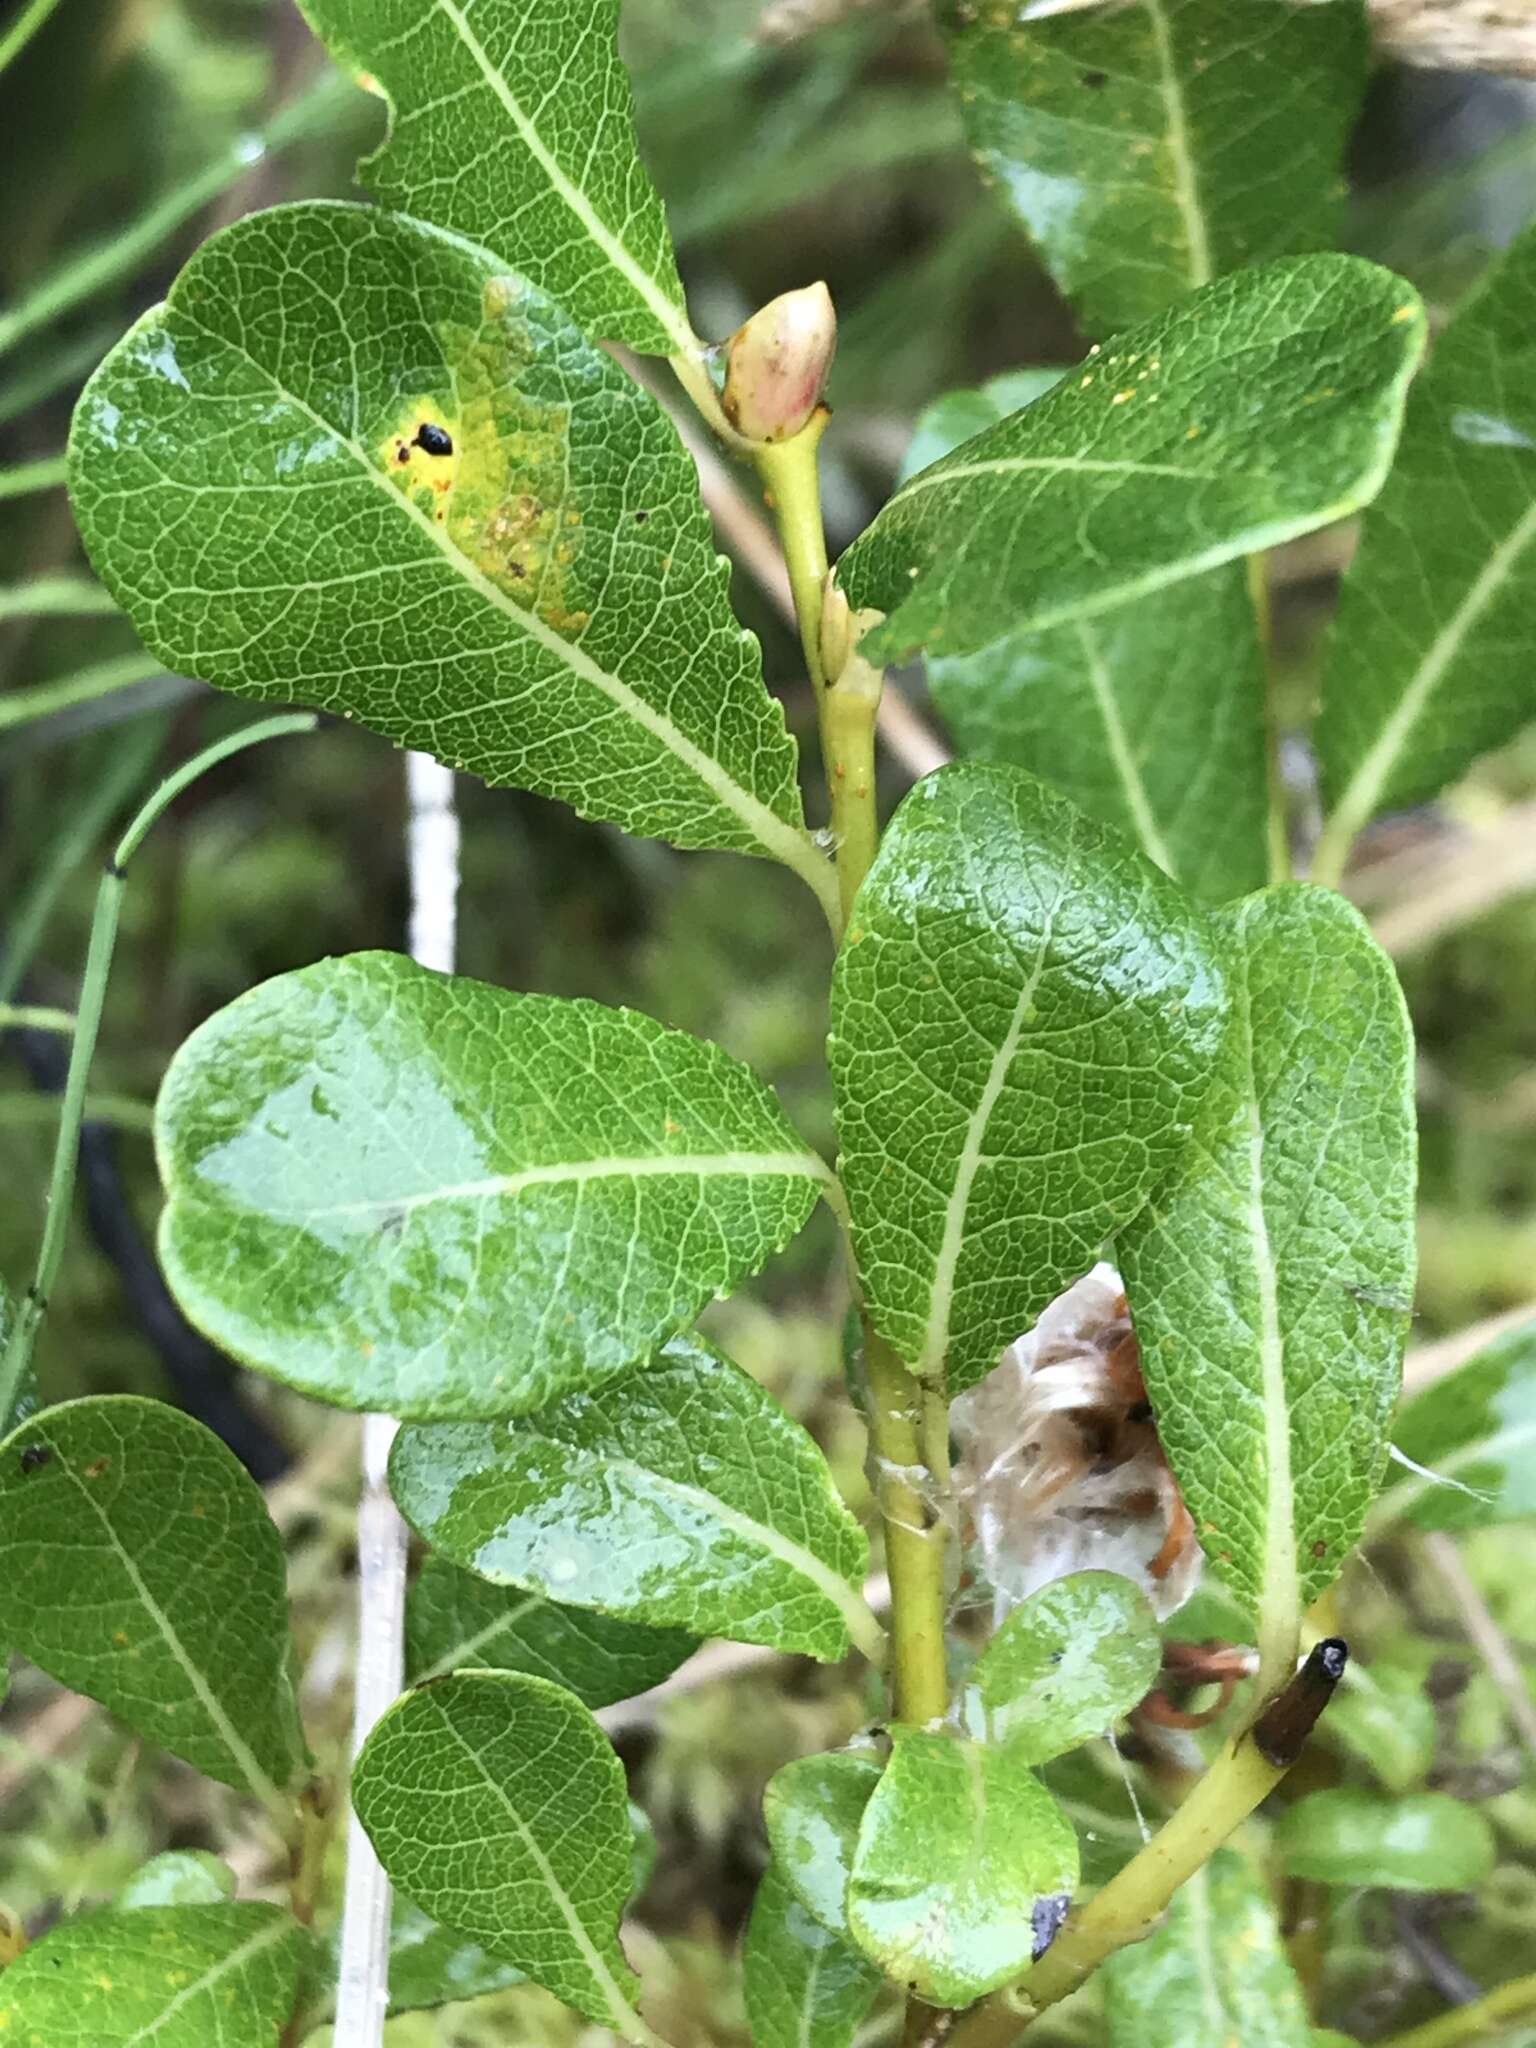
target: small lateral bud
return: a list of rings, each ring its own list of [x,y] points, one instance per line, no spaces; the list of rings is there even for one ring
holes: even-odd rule
[[[1298,1760],[1315,1724],[1341,1680],[1349,1657],[1346,1642],[1335,1637],[1318,1641],[1289,1684],[1270,1703],[1253,1727],[1253,1741],[1265,1759],[1277,1769],[1287,1769]]]
[[[837,334],[836,315],[827,285],[820,282],[776,297],[744,323],[725,345],[726,373],[721,405],[732,426],[749,441],[777,442],[791,438],[808,424],[818,407],[835,352]]]

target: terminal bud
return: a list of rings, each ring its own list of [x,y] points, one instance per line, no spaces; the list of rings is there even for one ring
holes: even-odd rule
[[[726,417],[739,434],[751,441],[780,442],[798,434],[810,421],[818,408],[836,348],[836,316],[828,286],[820,282],[776,297],[744,323],[725,345],[726,376],[721,400]]]

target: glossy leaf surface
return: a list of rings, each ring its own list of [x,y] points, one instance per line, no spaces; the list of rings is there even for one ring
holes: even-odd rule
[[[1287,1870],[1295,1876],[1338,1886],[1379,1885],[1396,1889],[1444,1892],[1477,1886],[1493,1871],[1496,1838],[1479,1808],[1444,1793],[1423,1792],[1393,1798],[1358,1788],[1343,1787],[1309,1794],[1286,1811],[1277,1830],[1277,1845]]]
[[[618,1920],[631,1888],[632,1854],[624,1774],[618,1758],[586,1709],[560,1688],[527,1675],[484,1672],[453,1675],[406,1695],[383,1716],[359,1755],[352,1780],[356,1810],[396,1888],[440,1925],[471,1937],[592,2020],[632,2038],[634,1979],[617,1941]]]
[[[934,699],[962,752],[1028,769],[1068,794],[1088,815],[1123,831],[1144,854],[1198,896],[1219,900],[1258,887],[1266,880],[1267,775],[1263,671],[1244,565],[1232,564],[1066,626],[1012,634],[972,654],[932,657],[927,666]]]
[[[1322,255],[1294,259],[1217,281],[1166,313],[1120,334],[1043,398],[964,444],[900,488],[838,566],[839,579],[855,608],[876,607],[890,616],[864,643],[870,659],[890,661],[922,646],[935,653],[969,653],[1008,632],[1082,619],[1338,518],[1369,500],[1382,483],[1396,441],[1404,389],[1423,346],[1424,312],[1411,286],[1357,257]]]
[[[300,1974],[310,1955],[309,1939],[297,1922],[277,1906],[246,1902],[97,1911],[63,1923],[29,1948],[0,1976],[0,2035],[22,2048],[142,2048],[273,2048],[295,2005]]]
[[[120,1890],[114,1902],[116,1909],[168,1906],[218,1904],[233,1898],[237,1879],[232,1869],[218,1857],[206,1851],[177,1850],[160,1853],[143,1864]]]
[[[827,864],[804,837],[794,748],[763,685],[757,645],[737,627],[691,460],[660,407],[550,301],[478,251],[425,225],[356,207],[314,203],[251,216],[213,238],[94,375],[76,411],[71,452],[72,499],[93,561],[153,651],[170,667],[253,699],[311,702],[498,784],[530,788],[634,832],[774,856],[830,895]]]
[[[646,1692],[671,1674],[697,1647],[697,1638],[680,1630],[651,1628],[551,1601],[540,1595],[499,1586],[442,1558],[428,1555],[408,1595],[406,1614],[406,1670],[412,1684],[458,1669],[487,1668],[528,1672],[564,1686],[593,1709]]]
[[[290,1643],[283,1545],[257,1485],[223,1443],[195,1419],[159,1401],[132,1396],[98,1396],[70,1402],[33,1416],[0,1445],[0,1637],[65,1685],[108,1707],[140,1735],[224,1783],[276,1807],[305,1764],[306,1753],[289,1676]]]
[[[1145,854],[1196,894],[1219,899],[1260,886],[1267,878],[1265,680],[1245,565],[1233,564],[1064,627],[1015,632],[969,655],[932,656],[926,665],[931,692],[960,751],[1025,768],[1068,794],[1088,815],[1122,829]],[[950,392],[919,417],[902,475],[910,475],[1053,388],[1063,373],[1033,370],[997,377],[979,389]]]
[[[1188,291],[1229,270],[1332,245],[1343,191],[1342,157],[1365,87],[1370,42],[1362,0],[1295,6],[1263,0],[1148,0],[1039,18],[946,0],[940,10],[967,137],[985,172],[1023,222],[1059,286],[1077,304],[1088,332],[1103,335],[1158,312]]]
[[[1093,1265],[1105,1236],[1135,1215],[1186,1143],[1220,1036],[1223,997],[1220,967],[1199,913],[1160,871],[1033,778],[1013,769],[966,762],[921,782],[898,810],[859,898],[836,966],[831,1047],[844,1172],[865,1294],[878,1327],[906,1361],[927,1376],[947,1369],[954,1392],[976,1382],[1055,1295]]]
[[[1233,1849],[1222,1848],[1178,1890],[1167,1913],[1148,1937],[1112,1955],[1104,1970],[1107,2048],[1253,2048],[1307,2048],[1312,2035],[1305,2002],[1266,1889],[1247,1859]]]
[[[493,1424],[408,1427],[398,1438],[391,1462],[390,1485],[404,1516],[436,1550],[488,1579],[625,1618],[837,1660],[867,1615],[857,1589],[867,1567],[867,1539],[836,1494],[827,1465],[811,1438],[751,1377],[693,1335],[673,1339],[652,1363],[609,1389],[569,1395],[531,1416]]]
[[[1468,1362],[1406,1401],[1391,1430],[1395,1446],[1435,1477],[1407,1471],[1394,1462],[1388,1473],[1388,1489],[1372,1516],[1372,1530],[1403,1519],[1420,1528],[1463,1530],[1536,1515],[1536,1322],[1505,1333]]]
[[[1205,1547],[1226,1586],[1258,1624],[1261,1652],[1288,1657],[1301,1613],[1338,1574],[1382,1477],[1414,1287],[1415,1117],[1411,1028],[1393,969],[1355,910],[1331,891],[1294,883],[1265,891],[1211,917],[1226,943],[1233,1015],[1195,1138],[1178,1169],[1117,1245],[1162,1440]]]
[[[1022,1765],[1045,1761],[1105,1732],[1140,1702],[1156,1682],[1163,1650],[1153,1611],[1144,1594],[1128,1580],[1110,1572],[1086,1571],[1054,1580],[1014,1609],[975,1662],[960,1702],[965,1728],[977,1738],[1008,1743],[1010,1756]]]
[[[690,346],[691,336],[661,202],[637,155],[629,80],[616,48],[619,0],[402,0],[305,0],[305,14],[334,54],[391,103],[392,119],[387,144],[360,167],[362,179],[384,206],[437,223],[484,245],[563,304],[591,335],[665,354]]]
[[[764,1797],[765,1820],[776,1874],[824,1928],[843,1937],[848,1935],[847,1888],[863,1816],[882,1771],[879,1762],[869,1754],[827,1753],[796,1759],[782,1767],[768,1783]]]
[[[819,1923],[771,1863],[760,1881],[750,1917],[743,1959],[745,2001],[754,2048],[849,2048],[882,1983],[881,1972],[857,1950]]]
[[[402,956],[374,952],[321,962],[267,982],[215,1015],[179,1049],[157,1102],[157,1148],[168,1201],[161,1227],[161,1260],[184,1311],[231,1354],[325,1401],[404,1416],[493,1415],[536,1407],[571,1386],[606,1379],[644,1359],[672,1331],[788,1241],[807,1215],[826,1176],[758,1077],[717,1049],[630,1011],[503,990],[426,971]]]
[[[849,1926],[859,1945],[888,1975],[933,2005],[960,2007],[1019,1976],[1055,1938],[1078,1877],[1078,1849],[1072,1827],[1038,1779],[1006,1748],[950,1735],[896,1729],[892,1757],[866,1809],[848,1890]]]
[[[1487,749],[1505,741],[1536,714],[1536,225],[1526,229],[1436,341],[1429,364],[1411,391],[1399,456],[1382,497],[1366,521],[1358,554],[1346,577],[1323,680],[1317,742],[1326,808],[1353,832],[1381,809],[1402,807],[1435,794]]]

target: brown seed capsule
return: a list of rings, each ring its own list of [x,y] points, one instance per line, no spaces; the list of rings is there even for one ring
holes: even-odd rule
[[[728,419],[740,434],[753,441],[777,442],[793,437],[809,423],[819,404],[836,348],[836,315],[828,288],[820,282],[776,297],[744,323],[725,345],[726,375],[721,404]]]
[[[1253,1741],[1263,1757],[1277,1769],[1288,1769],[1297,1761],[1319,1716],[1329,1702],[1346,1668],[1349,1648],[1341,1638],[1327,1638],[1318,1642],[1288,1685],[1269,1704],[1253,1727]]]

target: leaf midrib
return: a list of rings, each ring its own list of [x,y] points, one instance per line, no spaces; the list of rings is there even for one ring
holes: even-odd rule
[[[561,637],[536,614],[513,601],[453,544],[442,527],[373,463],[364,447],[277,379],[246,347],[204,323],[178,303],[175,311],[219,347],[227,349],[247,363],[282,402],[310,420],[318,430],[351,455],[368,484],[384,493],[396,510],[414,523],[451,570],[518,630],[597,691],[661,744],[704,785],[705,789],[744,825],[766,854],[802,876],[833,919],[839,915],[837,881],[830,863],[821,857],[804,831],[787,823],[685,735],[667,715],[646,702],[631,685],[593,660],[580,646]]]
[[[223,1977],[233,1970],[242,1967],[256,1955],[288,1936],[296,1924],[279,1915],[262,1928],[237,1950],[210,1967],[194,1982],[183,1987],[155,2018],[123,2040],[120,2048],[136,2048],[136,2044],[152,2042],[181,2008],[194,1998],[205,1994]]]
[[[614,268],[631,285],[681,355],[693,355],[699,347],[684,313],[635,260],[625,245],[597,213],[586,193],[570,179],[546,146],[534,120],[524,110],[454,0],[432,0],[450,22],[492,92],[507,113],[523,142],[547,176],[551,187]]]
[[[1173,167],[1174,197],[1185,233],[1188,283],[1193,290],[1212,281],[1215,274],[1208,227],[1199,194],[1199,182],[1190,139],[1186,98],[1175,64],[1171,33],[1163,0],[1145,0],[1158,60],[1160,93],[1163,102],[1166,135]]]
[[[802,1177],[825,1182],[831,1180],[830,1168],[814,1153],[730,1152],[717,1154],[616,1157],[557,1163],[475,1181],[445,1184],[436,1188],[399,1196],[378,1196],[319,1207],[267,1208],[264,1213],[291,1221],[311,1221],[346,1216],[399,1215],[440,1203],[516,1196],[538,1187],[576,1185],[609,1179]]]
[[[1084,655],[1087,676],[1105,732],[1111,762],[1122,785],[1138,836],[1146,855],[1168,874],[1175,874],[1174,862],[1155,818],[1146,786],[1133,758],[1096,629],[1087,621],[1078,621],[1076,629]]]

